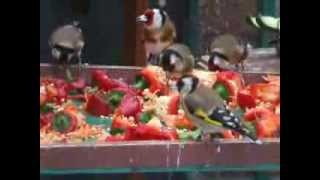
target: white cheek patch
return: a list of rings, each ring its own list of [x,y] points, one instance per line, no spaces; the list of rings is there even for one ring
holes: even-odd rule
[[[170,64],[173,65],[177,62],[178,57],[174,54],[173,53],[170,57]]]
[[[161,28],[162,24],[162,17],[160,11],[157,9],[155,9],[154,12],[154,18],[153,16],[154,21],[152,25],[152,28],[157,29]]]
[[[68,60],[67,58],[68,62],[70,62],[73,56],[73,54],[68,54]]]
[[[213,60],[214,64],[221,64],[221,60],[222,61],[219,57],[215,56]]]
[[[184,87],[182,89],[183,92],[188,93],[192,91],[192,86],[193,82],[192,79],[185,79],[183,80],[184,84]]]
[[[170,58],[170,64],[175,66],[175,70],[178,71],[182,71],[184,69],[184,65],[179,57],[174,54],[172,54]]]
[[[59,59],[60,55],[61,55],[60,51],[59,51],[55,48],[53,48],[52,51],[52,56],[57,59]]]

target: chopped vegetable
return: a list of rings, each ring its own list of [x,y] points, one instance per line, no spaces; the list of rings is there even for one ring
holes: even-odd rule
[[[113,128],[110,132],[111,135],[123,134],[124,132],[124,130],[119,128]]]
[[[264,138],[275,137],[276,133],[277,133],[279,128],[280,128],[280,117],[270,110],[265,108],[253,108],[246,112],[244,116],[247,121],[251,121],[255,122],[256,126],[257,136],[260,138]]]
[[[139,140],[198,140],[202,134],[201,129],[185,116],[185,112],[180,107],[180,95],[173,89],[169,91],[161,68],[151,67],[146,67],[139,72],[133,86],[121,81],[110,78],[106,71],[98,70],[92,71],[92,85],[88,85],[84,79],[68,82],[62,79],[44,78],[40,79],[40,144],[60,143],[114,142],[118,141]],[[228,102],[228,106],[233,113],[241,119],[243,125],[255,136],[259,138],[279,137],[280,127],[280,78],[276,76],[267,76],[264,82],[250,84],[245,87],[241,74],[232,71],[212,72],[208,73],[198,70],[192,71],[204,86],[212,87],[222,98]],[[219,133],[220,138],[239,139],[243,138],[240,134],[227,130]],[[173,80],[168,83],[174,84]]]
[[[222,99],[227,100],[229,99],[229,93],[227,89],[224,85],[220,83],[216,83],[213,88],[220,96]]]
[[[244,109],[247,108],[252,108],[256,106],[256,99],[251,95],[249,90],[245,89],[243,89],[238,92],[237,100],[240,107]]]
[[[166,94],[168,90],[168,87],[162,82],[161,81],[155,72],[154,72],[149,68],[145,68],[140,71],[141,72],[137,75],[136,80],[137,80],[134,86],[137,87],[142,90],[147,86],[147,87],[152,93],[157,92],[161,94]]]
[[[53,120],[52,124],[52,128],[57,131],[61,133],[65,133],[73,131],[75,129],[77,122],[76,118],[71,116],[64,113],[58,113],[60,114],[56,114]]]
[[[179,137],[178,136],[176,131],[172,129],[162,128],[157,128],[152,126],[144,125],[146,124],[142,124],[134,128],[129,128],[129,134],[127,135],[130,140],[175,140]]]
[[[149,87],[149,84],[147,80],[142,76],[137,76],[135,79],[134,85],[133,86],[138,89],[143,90]]]
[[[112,125],[112,129],[120,129],[125,130],[129,128],[129,127],[133,127],[136,126],[136,125],[133,120],[129,120],[131,119],[125,117],[121,115],[117,115],[113,118]]]
[[[243,85],[243,80],[240,74],[232,71],[222,71],[224,72],[219,72],[217,75],[217,79],[216,84],[223,84],[223,87],[220,86],[218,90],[219,90],[222,97],[226,98],[227,100],[228,101],[230,106],[236,106],[237,104],[237,96],[239,91],[243,88],[244,84]],[[224,89],[226,88],[228,93],[225,92],[227,91]],[[228,94],[228,98],[225,97],[227,97],[227,94]]]
[[[152,116],[150,112],[145,112],[141,114],[140,117],[140,122],[145,124],[149,122],[152,118]]]
[[[142,108],[142,105],[141,105],[139,100],[137,96],[133,96],[129,94],[126,94],[123,98],[120,105],[119,105],[118,109],[123,115],[128,117],[131,116],[135,117],[137,113],[141,112]]]
[[[111,105],[111,106],[115,108],[119,106],[118,105],[122,102],[121,101],[124,95],[124,93],[117,91],[113,91],[109,93],[108,96],[108,101]]]
[[[170,101],[168,105],[168,111],[167,109],[168,114],[170,114],[177,115],[178,113],[179,108],[180,104],[180,98],[179,94],[174,94],[176,95],[171,95],[171,97]]]
[[[198,140],[201,136],[201,129],[197,128],[197,129],[190,131],[192,130],[184,129],[178,129],[177,132],[180,140]]]
[[[102,116],[100,115],[106,116],[110,115],[112,113],[112,109],[108,103],[106,103],[103,97],[100,97],[103,95],[99,95],[98,93],[96,94],[91,94],[87,95],[87,101],[85,106],[85,110],[89,113],[96,116]]]

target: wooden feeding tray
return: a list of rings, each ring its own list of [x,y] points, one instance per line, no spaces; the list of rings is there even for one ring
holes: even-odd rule
[[[200,142],[178,142],[156,141],[137,141],[96,144],[64,145],[40,145],[40,164],[41,166],[40,173],[47,174],[90,173],[143,172],[187,171],[280,171],[280,139],[264,140],[264,144],[260,145],[238,141],[228,141],[226,140],[218,141],[207,144]]]
[[[117,173],[140,172],[166,172],[209,171],[271,171],[280,172],[280,139],[274,139],[265,139],[263,145],[254,144],[238,140],[219,140],[209,143],[200,142],[162,141],[140,141],[118,142],[98,144],[91,143],[81,144],[68,144],[40,145],[40,174],[47,174],[98,173]],[[253,82],[261,81],[262,75],[269,74],[276,74],[280,75],[280,68],[279,59],[272,55],[274,50],[256,50],[249,58],[246,72],[243,74],[246,81]],[[135,73],[140,70],[140,67],[96,66],[87,66],[83,72],[86,73],[92,69],[106,69],[111,77],[116,78],[120,77],[129,82],[133,80]],[[50,65],[42,64],[40,66],[41,77],[52,73]],[[266,68],[270,68],[270,63],[273,67],[266,72]]]

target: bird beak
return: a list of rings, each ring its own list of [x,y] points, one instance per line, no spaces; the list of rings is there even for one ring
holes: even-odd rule
[[[142,16],[138,16],[136,19],[136,22],[139,23],[144,23],[148,21],[147,17],[144,15],[140,15]]]

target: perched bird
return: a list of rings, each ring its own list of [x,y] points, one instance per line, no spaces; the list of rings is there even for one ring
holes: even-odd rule
[[[221,61],[228,62],[228,64],[230,64],[235,65],[238,70],[239,66],[240,63],[242,71],[244,67],[243,61],[247,58],[248,54],[248,44],[245,42],[229,34],[225,34],[220,36],[219,36],[211,43],[210,50],[210,58],[208,64],[209,69],[214,71],[217,66],[217,64],[221,63]]]
[[[210,133],[218,133],[225,129],[230,129],[248,138],[254,142],[260,143],[255,136],[251,134],[249,130],[242,125],[240,118],[235,115],[227,108],[226,104],[215,91],[199,83],[199,79],[191,75],[186,75],[179,79],[176,86],[180,94],[182,100],[181,105],[186,114],[187,117],[194,122],[197,126],[202,128],[202,129],[205,134]]]
[[[144,25],[144,43],[146,50],[148,60],[151,64],[158,65],[160,64],[156,61],[157,57],[161,51],[171,45],[175,41],[176,37],[176,28],[173,22],[165,11],[161,9],[157,9],[155,8],[153,9],[148,9],[141,15],[136,18],[137,23],[143,23]]]
[[[79,27],[79,23],[75,22],[73,24],[69,24],[61,26],[54,30],[50,37],[49,42],[49,46],[50,46],[53,59],[57,64],[62,65],[66,68],[69,65],[74,63],[78,63],[80,67],[81,63],[81,54],[85,44],[83,35],[82,31]],[[68,74],[71,71],[67,71]]]
[[[180,78],[183,75],[191,73],[194,67],[195,63],[195,59],[191,51],[186,45],[175,43],[170,46],[161,52],[158,58],[159,58],[159,62],[164,71],[167,72],[170,77]]]

